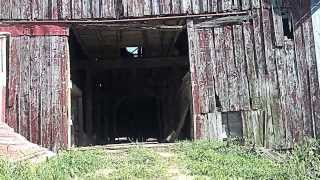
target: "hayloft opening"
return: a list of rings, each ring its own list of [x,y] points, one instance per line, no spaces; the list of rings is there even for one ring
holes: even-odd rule
[[[71,135],[73,144],[80,146],[102,144],[140,142],[168,142],[178,139],[187,139],[191,137],[190,96],[191,89],[189,70],[188,43],[186,30],[181,26],[176,26],[177,22],[165,22],[165,28],[156,28],[146,24],[122,24],[109,26],[105,25],[80,25],[73,27],[70,33],[70,46],[72,90],[72,131]]]

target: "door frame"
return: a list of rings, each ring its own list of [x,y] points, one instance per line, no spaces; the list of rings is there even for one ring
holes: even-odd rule
[[[3,93],[2,95],[4,96],[3,98],[4,102],[0,102],[3,106],[3,114],[0,115],[0,122],[2,118],[4,123],[8,122],[7,121],[7,115],[6,110],[7,112],[8,92],[8,72],[9,68],[10,50],[10,43],[11,33],[7,32],[0,32],[0,37],[2,37],[6,38],[6,40],[5,44],[6,44],[5,48],[6,48],[5,52],[6,52],[5,56],[4,67],[3,66],[5,73],[5,78],[4,76],[5,81],[4,88],[5,86],[4,92],[1,92],[0,91],[0,95],[1,97],[1,93]],[[2,109],[1,105],[0,106]]]

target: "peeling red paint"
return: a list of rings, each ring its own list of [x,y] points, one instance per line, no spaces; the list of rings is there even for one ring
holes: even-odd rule
[[[0,26],[0,32],[4,32],[9,33],[12,37],[21,36],[69,36],[69,32],[68,27],[61,25],[9,25],[7,26]]]

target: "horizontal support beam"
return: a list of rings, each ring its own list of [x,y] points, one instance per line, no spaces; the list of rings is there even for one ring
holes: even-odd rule
[[[212,18],[217,17],[232,16],[247,15],[249,11],[242,11],[238,12],[230,12],[218,13],[198,14],[194,14],[167,16],[144,17],[133,18],[121,19],[115,19],[95,20],[91,20],[87,19],[81,20],[38,20],[34,21],[26,20],[2,20],[0,24],[50,24],[52,23],[57,24],[55,23],[64,24],[105,24],[120,23],[137,22],[150,21],[167,20],[182,19],[195,18]]]
[[[103,71],[109,69],[127,69],[131,68],[142,69],[154,68],[167,67],[185,67],[189,66],[189,58],[187,57],[164,57],[160,58],[144,58],[128,59],[106,60],[101,60],[92,62],[92,61],[85,60],[81,60],[76,62],[72,62],[71,64],[71,68],[77,70],[81,70],[90,69],[95,71]]]

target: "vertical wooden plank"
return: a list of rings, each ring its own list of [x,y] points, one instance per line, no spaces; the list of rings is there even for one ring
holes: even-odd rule
[[[191,0],[182,0],[181,3],[181,12],[185,14],[191,14],[192,12],[192,4]]]
[[[207,58],[206,63],[207,63],[206,67],[207,79],[207,86],[209,105],[209,112],[212,113],[217,111],[216,107],[217,107],[216,99],[216,95],[215,80],[217,75],[215,63],[217,56],[216,58],[215,45],[214,41],[215,42],[212,28],[208,29],[207,28],[208,39],[208,43]]]
[[[11,38],[10,49],[10,60],[8,64],[8,92],[9,98],[8,96],[7,111],[7,124],[11,127],[16,131],[19,131],[19,101],[20,81],[20,75],[19,71],[20,67],[19,55],[20,49],[20,37],[13,37]]]
[[[44,56],[42,69],[41,74],[41,82],[40,101],[41,107],[40,111],[41,121],[41,127],[40,131],[41,137],[41,142],[42,146],[46,147],[50,147],[50,133],[51,133],[49,125],[51,113],[50,109],[51,103],[51,76],[52,72],[50,66],[51,68],[51,37],[44,37],[43,42],[44,40],[44,45],[43,54]]]
[[[276,110],[276,116],[273,115],[273,121],[275,141],[273,145],[274,148],[280,149],[284,147],[286,147],[285,136],[286,138],[285,129],[286,115],[283,110],[282,105],[281,99],[283,99],[281,92],[281,84],[283,84],[283,80],[281,77],[281,73],[285,71],[285,65],[283,62],[284,57],[283,59],[285,53],[283,48],[278,48],[274,50],[274,53],[277,72],[278,89],[279,93],[279,98],[273,107],[274,107],[273,113],[274,115]]]
[[[195,14],[199,14],[200,12],[200,2],[199,1],[201,0],[194,0],[190,1],[192,2],[191,6],[192,4],[192,13]]]
[[[21,0],[20,3],[19,10],[20,8],[20,15],[19,19],[31,19],[31,4],[29,0]],[[12,7],[15,8],[19,8],[17,7]]]
[[[286,81],[287,85],[286,90],[287,95],[286,96],[287,101],[286,104],[286,116],[287,120],[285,124],[286,126],[286,144],[288,148],[293,147],[294,143],[294,137],[296,133],[297,127],[297,119],[301,120],[302,119],[301,112],[301,104],[298,102],[299,100],[298,96],[299,92],[299,88],[298,75],[296,69],[296,61],[295,57],[294,44],[293,42],[289,40],[290,41],[285,41],[285,46],[284,46],[286,62],[286,76],[287,74]]]
[[[224,43],[225,39],[223,28],[219,27],[218,28],[214,28],[214,33],[215,47],[216,53],[215,51],[216,57],[215,64],[216,70],[214,71],[219,72],[216,76],[215,83],[216,92],[220,102],[222,111],[229,111],[230,105],[228,91],[228,81],[226,81],[228,78],[227,73],[228,73],[226,64],[227,64],[224,51],[225,47]]]
[[[242,10],[248,10],[251,8],[250,1],[252,0],[242,0]]]
[[[49,0],[49,5],[48,3],[49,9],[49,19],[54,19],[54,20],[58,19],[58,3],[57,1],[59,0]]]
[[[273,0],[271,1],[272,5],[272,14],[273,26],[273,30],[274,42],[275,46],[282,47],[283,45],[284,38],[283,25],[282,19],[281,8],[278,0]]]
[[[57,0],[58,16],[59,19],[70,19],[71,17],[71,0]]]
[[[199,58],[195,66],[197,67],[196,72],[198,84],[199,92],[200,112],[203,114],[209,113],[209,102],[208,85],[207,72],[206,74],[207,66],[207,61],[209,61],[210,57],[209,44],[209,40],[208,33],[210,33],[210,28],[209,30],[203,29],[198,29],[200,30],[196,30],[196,35],[199,36],[195,39],[197,44],[196,48],[199,50],[195,53],[199,53]]]
[[[100,0],[92,0],[91,3],[91,17],[94,18],[100,18]],[[101,5],[102,10],[106,10],[102,8],[104,8],[102,1],[101,4]]]
[[[240,3],[239,0],[233,0],[232,3],[232,9],[235,10],[241,9],[238,7],[240,7]]]
[[[0,3],[1,1],[0,12],[0,19],[10,19],[10,16],[12,12],[10,11],[12,11],[11,6],[12,0],[1,0]]]
[[[241,113],[242,121],[243,131],[243,135],[245,139],[247,144],[254,144],[255,142],[253,129],[251,121],[252,121],[251,113],[247,111],[242,111]]]
[[[317,76],[318,82],[320,79],[320,37],[320,9],[315,9],[317,10],[312,13],[312,21],[313,39],[315,52],[314,55],[314,60],[317,67]],[[316,119],[314,121],[314,128],[316,132],[316,136],[319,137],[320,137],[320,121],[318,121],[316,120],[320,118],[320,115],[318,111],[315,111],[314,114]],[[317,7],[318,7],[318,5],[317,1],[313,1],[310,5],[312,8]],[[316,98],[314,101],[318,102],[314,104],[316,105],[317,108],[314,109],[320,109],[319,104],[319,98]],[[319,93],[318,96],[316,97],[319,97]]]
[[[232,9],[232,0],[221,0],[221,10],[224,11],[231,11]]]
[[[30,46],[33,51],[31,52],[30,65],[32,68],[30,75],[30,82],[31,80],[30,87],[30,123],[31,127],[30,138],[31,142],[38,144],[40,144],[39,129],[40,115],[39,117],[40,112],[40,108],[39,110],[40,104],[40,82],[41,60],[41,50],[43,47],[43,43],[42,38],[38,37],[36,37],[31,39]]]
[[[265,121],[266,129],[266,139],[265,143],[266,147],[270,147],[272,146],[274,142],[273,131],[273,122],[272,105],[275,105],[274,99],[274,97],[276,102],[278,98],[276,95],[277,92],[276,83],[277,82],[275,74],[276,70],[273,56],[272,43],[272,37],[271,35],[272,31],[271,29],[270,14],[268,9],[261,9],[262,15],[263,38],[264,40],[264,47],[267,75],[265,84],[266,85],[261,87],[265,89],[266,95],[265,99],[266,105],[266,123]]]
[[[304,37],[305,46],[306,54],[306,59],[308,63],[309,78],[310,90],[311,111],[312,115],[312,121],[311,130],[313,137],[317,137],[318,126],[320,121],[319,110],[320,110],[319,105],[320,107],[319,90],[319,82],[317,70],[317,61],[316,57],[315,40],[314,34],[317,32],[313,32],[312,24],[313,22],[310,17],[303,25]],[[309,129],[308,128],[306,134],[310,135]]]
[[[256,75],[254,69],[255,64],[254,59],[254,53],[251,32],[248,37],[247,30],[251,31],[251,26],[247,27],[245,24],[243,28],[241,25],[234,25],[233,27],[234,47],[236,67],[239,73],[238,84],[237,82],[238,87],[237,89],[238,93],[240,110],[251,110],[250,102],[250,98],[257,97],[257,93],[253,94],[252,91],[256,92],[259,89],[256,86],[257,80]],[[247,64],[251,64],[252,68],[247,68]],[[251,90],[249,94],[249,89]],[[249,86],[248,84],[249,81]],[[251,73],[250,70],[251,69]],[[249,87],[250,84],[250,88]]]
[[[81,19],[82,7],[82,5],[81,0],[72,0],[72,18],[75,19]]]
[[[152,0],[152,15],[159,15],[160,13],[160,4],[159,0]]]
[[[207,116],[207,121],[205,125],[206,125],[206,135],[207,139],[212,140],[222,140],[223,136],[222,118],[221,113],[221,112],[218,112],[214,113],[209,113]]]
[[[234,89],[238,89],[239,75],[238,71],[237,71],[235,63],[235,59],[233,43],[233,31],[232,26],[226,26],[222,29],[224,29],[224,47],[225,59],[224,63],[226,64],[227,70],[227,89],[228,95],[229,107],[223,110],[226,111],[238,111],[240,110],[239,103],[239,99],[238,92]],[[226,80],[225,78],[224,81]]]
[[[91,18],[90,8],[91,6],[90,0],[82,0],[82,8],[81,12],[82,10],[81,15],[82,13],[81,17],[82,19],[86,19]]]
[[[6,101],[7,79],[7,60],[8,58],[7,51],[9,47],[7,47],[7,37],[5,36],[1,36],[0,34],[0,122],[4,123],[6,121],[5,117],[6,111]]]
[[[193,136],[196,140],[197,139],[202,136],[201,135],[199,131],[199,123],[201,119],[199,115],[197,114],[200,114],[199,93],[197,78],[197,68],[196,64],[198,60],[198,54],[196,44],[197,44],[196,37],[196,33],[194,24],[193,20],[187,20],[187,24],[189,52],[190,68],[191,78],[192,98],[192,112],[193,124],[192,122],[193,128]]]
[[[317,108],[318,106],[319,100],[317,100],[317,95],[319,92],[319,83],[317,80],[317,69],[315,61],[314,37],[313,35],[312,28],[312,23],[310,18],[309,18],[302,24],[303,28],[303,33],[304,43],[306,55],[306,61],[308,66],[308,70],[307,70],[309,78],[308,85],[309,83],[309,91],[308,93],[310,98],[308,98],[307,103],[308,103],[306,108],[308,109],[306,113],[310,112],[311,116],[308,116],[305,122],[304,127],[304,135],[310,137],[316,137],[315,134],[315,130],[314,128],[315,124],[313,123],[316,119],[316,123],[318,120],[316,116],[315,117],[315,112],[318,112]]]
[[[255,59],[257,66],[257,70],[256,68],[258,79],[257,85],[259,94],[259,98],[255,99],[252,99],[251,104],[252,108],[256,110],[257,109],[261,109],[262,107],[266,107],[265,104],[266,95],[265,90],[263,87],[265,83],[266,61],[265,62],[264,51],[264,44],[262,38],[263,32],[261,26],[261,14],[259,10],[253,10],[253,14],[256,18],[253,19],[253,34],[254,38],[253,40]]]
[[[306,60],[306,54],[304,41],[303,32],[303,28],[304,27],[300,26],[295,30],[294,34],[295,40],[295,48],[297,64],[297,69],[299,78],[300,92],[300,99],[299,97],[301,108],[302,118],[301,120],[297,122],[298,127],[297,138],[296,136],[297,141],[304,136],[304,124],[311,118],[310,113],[311,115],[310,104],[309,83],[308,84],[309,79],[308,72],[308,64]]]
[[[200,13],[208,13],[209,11],[209,3],[208,5],[209,1],[207,0],[199,0]]]
[[[145,0],[136,0],[134,1],[135,3],[135,7],[134,5],[135,9],[135,17],[140,17],[144,16],[144,5],[143,1]],[[169,7],[169,14],[170,12],[170,5]]]
[[[144,15],[147,16],[152,15],[152,1],[150,0],[144,0]]]
[[[208,0],[208,6],[209,12],[213,12],[211,13],[217,12],[218,8],[218,5],[217,0]]]
[[[172,0],[172,14],[180,14],[181,12],[181,0]]]
[[[116,8],[115,1],[111,0],[102,0],[101,3],[101,18],[115,18],[116,16]],[[127,16],[128,10],[128,0],[123,1],[124,4],[123,5],[126,9],[124,11],[124,16]]]
[[[160,6],[160,14],[164,14],[164,15],[172,13],[171,12],[171,0],[159,0]]]
[[[11,0],[11,6],[7,7],[11,10],[11,16],[8,18],[13,19],[20,19],[20,11],[19,9],[20,5],[20,1],[18,0]],[[12,7],[17,7],[15,8]]]
[[[24,36],[22,39],[21,44],[22,42],[20,49],[20,55],[19,59],[21,63],[20,64],[20,81],[19,104],[20,110],[19,108],[20,114],[20,119],[19,126],[20,124],[19,132],[20,134],[28,139],[30,138],[30,113],[29,115],[30,109],[30,103],[29,105],[30,97],[30,56],[29,41],[30,41],[29,37]]]
[[[261,7],[260,2],[260,0],[251,0],[253,10],[254,9],[259,9]]]

